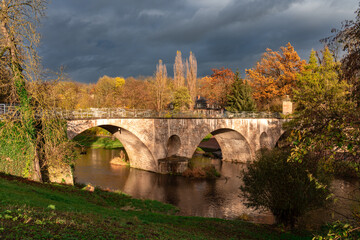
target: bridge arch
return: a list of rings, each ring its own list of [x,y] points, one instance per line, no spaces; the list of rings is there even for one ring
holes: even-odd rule
[[[287,139],[290,136],[291,132],[292,131],[287,130],[289,131],[286,131],[282,132],[280,136],[276,139],[275,146],[273,147],[279,147],[277,148],[281,147],[279,148],[286,146],[288,144]]]
[[[115,126],[114,133],[124,144],[127,151],[131,148],[135,153],[140,152],[141,157],[139,161],[135,162],[132,156],[131,161],[132,166],[142,169],[157,172],[159,169],[158,160],[174,154],[178,156],[190,158],[192,157],[197,147],[207,134],[213,133],[222,151],[224,160],[243,162],[247,161],[255,157],[255,152],[260,149],[261,145],[267,146],[270,138],[270,148],[274,147],[278,139],[283,132],[282,127],[284,120],[280,119],[260,119],[234,118],[230,119],[214,118],[162,118],[122,118],[98,119],[80,119],[68,120],[68,125],[67,132],[70,139],[79,133],[89,128],[99,126]],[[262,142],[260,145],[260,135],[265,132],[262,136]],[[128,137],[128,144],[125,138],[126,134]],[[141,147],[134,147],[136,145]]]
[[[233,129],[227,128],[222,128],[210,132],[213,135],[218,143],[221,149],[222,154],[222,158],[224,161],[245,162],[249,161],[253,158],[252,150],[248,141],[242,134],[237,131]],[[198,143],[194,148],[192,152],[194,153],[197,147],[205,136],[210,133],[205,131]]]
[[[94,127],[100,127],[108,131],[122,143],[128,155],[130,164],[131,167],[138,168],[150,171],[157,172],[157,162],[149,149],[135,134],[121,126],[111,125],[99,125],[95,126],[91,126],[86,129]],[[77,134],[72,136],[73,139]]]
[[[167,142],[167,147],[166,145],[167,153],[167,157],[176,156],[177,156],[179,151],[181,147],[181,141],[179,136],[177,135],[174,135],[170,136]]]
[[[262,132],[260,136],[260,149],[270,149],[272,148],[271,139],[266,132]]]

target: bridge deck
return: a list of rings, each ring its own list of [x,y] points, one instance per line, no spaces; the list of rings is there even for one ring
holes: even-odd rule
[[[108,119],[131,118],[165,119],[174,118],[180,119],[183,118],[189,119],[210,118],[210,119],[217,118],[221,119],[232,118],[275,118],[279,119],[282,118],[280,113],[268,112],[231,112],[225,111],[203,110],[188,111],[184,112],[166,111],[158,112],[150,110],[127,110],[120,108],[92,108],[88,109],[68,110],[59,109],[54,111],[50,113],[68,120],[97,119]],[[3,104],[0,104],[0,115],[7,114],[15,116],[18,116],[17,111],[15,106],[7,106]],[[38,116],[43,113],[40,111],[36,111]]]

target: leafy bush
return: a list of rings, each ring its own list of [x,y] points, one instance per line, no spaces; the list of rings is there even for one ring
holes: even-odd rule
[[[240,187],[247,202],[245,204],[249,207],[268,209],[272,212],[276,219],[277,223],[289,226],[294,227],[297,219],[305,213],[310,210],[318,208],[325,204],[328,194],[328,179],[317,173],[317,161],[309,155],[306,160],[301,163],[297,162],[287,162],[290,151],[285,149],[276,149],[274,150],[262,150],[258,156],[256,161],[248,164],[247,169],[243,171],[243,177],[244,185]]]
[[[330,240],[334,239],[334,240],[338,239],[345,240],[351,240],[360,239],[360,236],[359,227],[354,227],[349,224],[338,221],[334,223],[327,226],[328,232],[322,236],[318,235],[313,238],[313,240]]]

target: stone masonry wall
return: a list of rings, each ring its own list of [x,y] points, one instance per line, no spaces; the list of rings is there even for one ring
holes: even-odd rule
[[[282,124],[284,120],[280,119],[95,119],[93,120],[76,120],[68,121],[68,137],[71,139],[80,133],[92,127],[98,126],[107,129],[122,142],[130,158],[130,166],[151,171],[158,172],[158,160],[167,157],[169,153],[184,157],[191,158],[197,147],[205,136],[211,133],[214,135],[222,150],[224,161],[246,162],[254,158],[256,151],[262,147],[273,148],[283,132],[282,128]]]

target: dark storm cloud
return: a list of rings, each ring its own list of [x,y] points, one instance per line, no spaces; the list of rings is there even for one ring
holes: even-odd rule
[[[199,9],[191,19],[181,19],[178,24],[167,26],[167,30],[161,33],[160,37],[155,40],[161,40],[166,39],[170,41],[175,41],[180,44],[186,42],[190,43],[200,39],[207,33],[219,31],[219,28],[223,28],[241,21],[244,23],[256,20],[269,13],[275,13],[287,9],[293,2],[301,2],[301,0],[274,0],[270,1],[256,0],[251,0],[249,1],[241,1],[231,2],[218,12],[218,9],[208,8]]]
[[[54,0],[49,6],[42,28],[43,41],[40,51],[44,66],[55,70],[63,65],[74,81],[95,82],[101,75],[124,76],[152,75],[158,59],[163,59],[171,76],[176,50],[181,50],[185,58],[191,50],[197,56],[199,76],[211,73],[210,68],[223,66],[241,70],[251,67],[258,60],[266,48],[277,49],[290,41],[303,58],[307,58],[310,50],[321,46],[318,40],[329,35],[331,28],[340,26],[342,20],[354,18],[354,12],[357,7],[357,1],[353,0],[332,1],[326,0],[183,0],[172,1],[164,0],[107,0],[103,1],[93,0]]]

